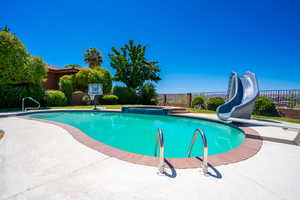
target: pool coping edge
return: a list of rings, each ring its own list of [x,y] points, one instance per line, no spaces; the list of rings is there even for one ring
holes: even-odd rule
[[[109,156],[125,161],[136,164],[144,165],[149,166],[157,166],[159,163],[159,158],[157,157],[143,155],[125,151],[120,149],[118,149],[100,142],[92,138],[77,128],[66,124],[47,120],[41,119],[32,118],[18,115],[13,117],[31,120],[38,121],[50,124],[55,125],[64,129],[75,139],[79,142],[90,148]],[[235,127],[242,130],[245,134],[245,139],[243,143],[238,147],[226,152],[215,155],[208,156],[208,161],[211,166],[217,166],[229,164],[239,162],[250,158],[259,152],[263,144],[263,140],[259,133],[253,129],[244,124],[230,124],[222,123],[227,125]],[[193,157],[191,158],[166,158],[166,167],[180,169],[198,168],[202,166],[202,157]],[[206,120],[208,119],[203,118],[199,117],[192,117],[192,118]],[[209,120],[221,123],[223,122],[211,119]],[[190,118],[189,116],[179,116],[182,117]]]

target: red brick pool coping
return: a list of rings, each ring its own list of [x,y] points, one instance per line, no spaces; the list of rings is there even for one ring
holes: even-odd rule
[[[79,129],[69,125],[57,122],[40,119],[33,118],[21,116],[16,116],[19,118],[33,120],[55,125],[60,127],[64,129],[73,136],[76,140],[85,145],[97,151],[109,156],[125,161],[131,162],[131,163],[149,166],[157,166],[159,162],[158,157],[147,156],[130,152],[127,152],[110,146],[102,143],[90,137]],[[261,137],[257,131],[241,124],[234,124],[239,128],[244,131],[246,137],[243,143],[238,147],[227,152],[215,155],[208,156],[208,161],[211,166],[216,166],[239,162],[240,161],[245,160],[255,155],[259,151],[262,146],[263,142]],[[167,163],[166,167],[171,167],[179,169],[198,168],[202,166],[202,157],[193,157],[191,158],[166,158]]]

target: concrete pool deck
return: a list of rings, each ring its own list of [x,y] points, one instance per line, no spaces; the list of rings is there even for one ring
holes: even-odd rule
[[[236,163],[209,168],[211,176],[206,177],[197,169],[167,169],[168,176],[160,176],[156,174],[157,168],[129,163],[106,155],[89,148],[75,140],[65,129],[51,124],[13,117],[0,118],[0,128],[5,131],[4,137],[0,140],[0,199],[109,199],[198,199],[202,198],[215,199],[299,199],[300,193],[299,187],[300,183],[299,168],[300,170],[300,147],[291,143],[297,132],[285,131],[280,128],[264,126],[250,126],[264,137],[263,146],[257,154],[246,160]],[[190,114],[199,117],[215,118],[215,115],[205,114]]]

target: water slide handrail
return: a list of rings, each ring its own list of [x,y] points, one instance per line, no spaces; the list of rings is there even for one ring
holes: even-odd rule
[[[208,173],[208,146],[207,139],[205,134],[201,129],[197,128],[194,133],[192,139],[191,143],[189,147],[188,153],[188,157],[192,156],[191,155],[192,150],[197,136],[199,134],[201,136],[203,143],[203,171],[204,175],[207,175]]]
[[[231,92],[233,85],[231,84],[234,84],[235,88],[234,94],[230,99],[229,97],[227,102],[229,102],[237,96],[238,84],[238,76],[236,72],[231,72],[230,82],[229,84],[230,88],[229,86],[228,91],[229,93],[228,94],[232,93],[232,90]],[[235,80],[232,80],[233,79]]]
[[[158,128],[158,132],[156,138],[155,155],[156,156],[157,156],[158,150],[158,145],[159,143],[160,151],[159,161],[158,170],[159,174],[164,174],[165,171],[164,166],[164,142],[163,133],[161,128]]]
[[[26,97],[22,99],[22,111],[24,112],[25,110],[25,112],[30,109],[39,109],[40,107],[40,103],[36,100],[31,97]],[[34,102],[39,106],[36,107],[28,107],[26,108],[24,104],[25,103],[25,99],[29,99]]]

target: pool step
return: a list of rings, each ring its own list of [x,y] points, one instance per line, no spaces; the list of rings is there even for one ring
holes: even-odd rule
[[[186,113],[190,112],[188,111],[184,108],[171,108],[170,110],[171,114],[185,113]]]

